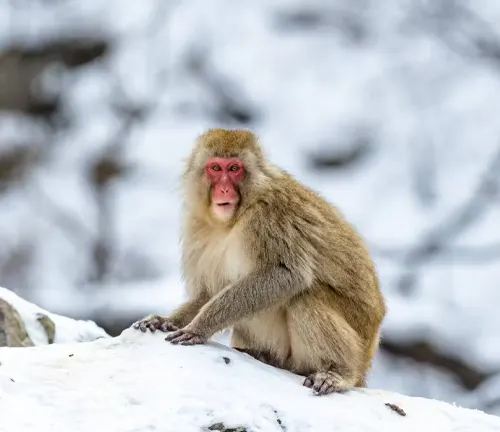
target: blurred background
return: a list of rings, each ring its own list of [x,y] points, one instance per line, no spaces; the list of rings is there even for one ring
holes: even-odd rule
[[[208,127],[250,128],[259,134],[267,156],[338,206],[366,240],[376,262],[389,309],[383,330],[383,341],[368,386],[448,401],[500,415],[500,3],[495,0],[338,0],[240,0],[146,0],[127,2],[120,0],[3,0],[0,4],[0,284],[51,311],[77,318],[93,319],[114,336],[146,313],[167,313],[181,302],[184,296],[179,275],[179,176],[194,139]]]

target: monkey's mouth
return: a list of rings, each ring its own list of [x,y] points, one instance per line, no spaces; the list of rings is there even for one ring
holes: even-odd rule
[[[237,205],[238,204],[238,200],[229,200],[227,201],[221,201],[217,202],[216,200],[213,204],[215,204],[216,207],[224,208],[225,207],[233,207]]]
[[[215,215],[222,220],[226,220],[232,216],[237,208],[238,202],[237,200],[231,200],[227,201],[214,202],[212,207]]]

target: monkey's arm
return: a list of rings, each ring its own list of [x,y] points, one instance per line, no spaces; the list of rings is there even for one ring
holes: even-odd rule
[[[174,343],[188,344],[201,343],[217,332],[234,324],[238,321],[251,316],[267,308],[281,304],[308,288],[309,284],[299,271],[294,272],[284,266],[280,265],[254,272],[240,281],[225,288],[204,305],[194,319],[184,328],[168,335],[166,339]]]
[[[199,312],[202,307],[209,301],[209,297],[207,293],[203,291],[197,297],[193,299],[188,301],[180,306],[175,310],[172,313],[168,318],[178,327],[183,327],[190,323],[193,319]]]

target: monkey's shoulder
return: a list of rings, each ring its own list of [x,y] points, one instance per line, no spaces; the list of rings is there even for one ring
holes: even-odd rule
[[[255,229],[260,230],[266,227],[270,230],[275,229],[284,234],[289,230],[293,230],[305,233],[321,230],[324,234],[330,231],[349,232],[352,227],[347,222],[336,206],[327,201],[323,196],[300,182],[285,171],[281,171],[275,178],[273,182],[269,182],[259,192],[258,196],[248,217],[249,225]]]
[[[284,172],[275,178],[274,183],[268,183],[261,192],[253,207],[253,211],[249,212],[244,222],[246,239],[245,245],[249,251],[260,251],[260,254],[269,257],[273,256],[281,261],[285,255],[294,256],[302,261],[334,259],[339,253],[355,257],[366,256],[367,252],[363,241],[353,226],[343,216],[337,208],[313,190],[304,185],[285,172]]]
[[[323,196],[317,191],[299,181],[291,174],[286,171],[276,167],[274,173],[272,180],[266,183],[259,193],[259,200],[261,204],[268,204],[274,207],[278,206],[289,211],[293,209],[298,212],[320,211],[322,218],[329,218],[333,220],[339,220],[343,218],[337,207]]]

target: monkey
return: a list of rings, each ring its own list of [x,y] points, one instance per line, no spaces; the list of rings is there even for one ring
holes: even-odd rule
[[[165,339],[173,344],[193,345],[206,343],[214,334],[225,329],[232,329],[231,346],[270,364],[304,377],[303,385],[311,389],[315,395],[324,395],[366,386],[366,378],[379,345],[381,326],[387,311],[374,263],[362,238],[335,206],[266,158],[257,135],[249,130],[215,128],[207,130],[197,138],[182,175],[184,217],[181,231],[182,273],[189,299],[169,316],[150,315],[132,325],[135,329],[168,332]]]

